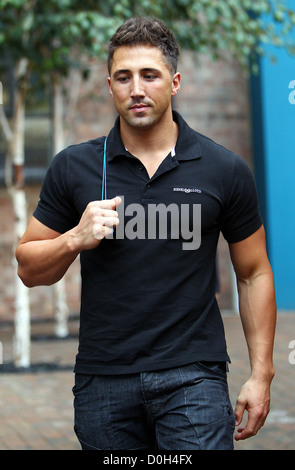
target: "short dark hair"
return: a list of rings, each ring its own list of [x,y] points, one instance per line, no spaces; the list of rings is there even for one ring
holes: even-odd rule
[[[127,19],[117,30],[110,40],[108,51],[108,69],[110,73],[114,53],[118,47],[123,46],[150,45],[159,48],[166,60],[172,73],[176,73],[179,54],[179,47],[175,38],[171,32],[163,22],[156,18],[138,17],[132,17],[134,18]]]

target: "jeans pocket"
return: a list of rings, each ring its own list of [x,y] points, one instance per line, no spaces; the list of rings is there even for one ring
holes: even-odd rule
[[[76,395],[81,392],[88,387],[89,387],[94,379],[95,375],[91,375],[76,373],[75,376],[75,384],[73,388],[72,389],[73,394]]]

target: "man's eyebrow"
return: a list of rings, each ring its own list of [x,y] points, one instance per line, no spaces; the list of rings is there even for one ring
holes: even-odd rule
[[[115,71],[113,75],[114,77],[115,78],[121,74],[129,73],[131,71],[128,69],[121,69],[116,71]]]
[[[141,69],[142,71],[147,72],[152,72],[158,74],[159,74],[162,72],[158,69],[150,67],[146,67],[146,68]]]

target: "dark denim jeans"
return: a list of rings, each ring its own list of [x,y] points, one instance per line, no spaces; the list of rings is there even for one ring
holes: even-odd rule
[[[225,363],[197,362],[193,364],[167,370],[120,376],[104,376],[76,374],[74,387],[75,431],[83,449],[88,450],[143,450],[147,451],[160,450],[233,450],[233,436],[235,420],[233,410],[229,399]]]

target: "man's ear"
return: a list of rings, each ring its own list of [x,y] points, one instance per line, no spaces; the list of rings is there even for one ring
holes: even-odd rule
[[[108,84],[109,90],[111,97],[113,96],[111,85],[111,81],[109,76],[107,80]]]
[[[175,73],[172,79],[172,96],[174,96],[178,93],[180,89],[181,77],[180,73],[176,72],[178,73]]]

